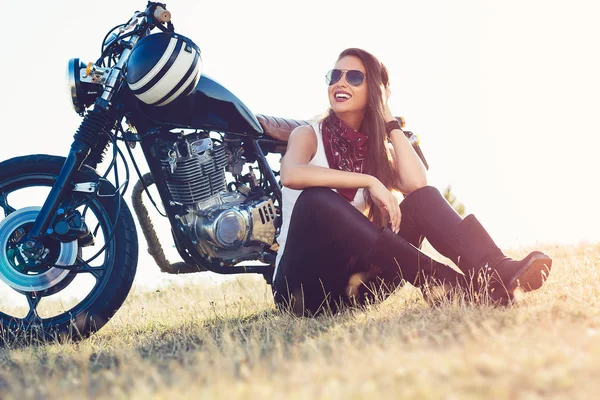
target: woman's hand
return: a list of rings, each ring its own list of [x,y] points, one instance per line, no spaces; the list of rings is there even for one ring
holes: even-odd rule
[[[393,233],[398,233],[400,227],[401,217],[400,208],[396,198],[383,184],[379,179],[373,177],[372,183],[368,187],[371,197],[374,203],[380,210],[383,214],[387,214],[391,223]]]
[[[382,100],[384,107],[384,112],[385,122],[393,121],[395,118],[392,113],[389,107],[388,103],[391,92],[389,85],[386,87],[382,85],[381,88],[382,96]]]

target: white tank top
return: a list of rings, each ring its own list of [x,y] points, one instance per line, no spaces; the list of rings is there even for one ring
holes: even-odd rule
[[[277,239],[279,246],[274,273],[275,278],[279,263],[284,252],[292,213],[296,202],[303,190],[298,190],[282,187],[282,224],[280,233]],[[317,148],[314,157],[309,161],[308,165],[312,165],[322,167],[329,168],[323,144],[321,128],[321,123],[315,123],[311,125],[315,132],[317,140]],[[363,188],[359,188],[351,204],[364,213],[366,209],[366,202],[364,201]],[[336,188],[332,190],[337,192]]]

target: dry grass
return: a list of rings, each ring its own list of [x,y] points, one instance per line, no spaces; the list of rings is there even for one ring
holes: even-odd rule
[[[245,276],[217,287],[174,287],[154,292],[133,293],[112,321],[95,336],[80,343],[50,344],[0,350],[0,394],[3,399],[46,398],[176,399],[183,398],[449,398],[591,398],[600,388],[597,378],[600,374],[600,244],[564,247],[552,246],[545,247],[554,259],[554,268],[549,281],[541,290],[527,295],[519,304],[510,308],[496,308],[449,303],[435,309],[429,308],[415,289],[403,288],[383,303],[367,309],[313,319],[301,319],[275,311],[269,287],[257,277]],[[523,256],[529,249],[520,249],[508,253],[513,256]]]

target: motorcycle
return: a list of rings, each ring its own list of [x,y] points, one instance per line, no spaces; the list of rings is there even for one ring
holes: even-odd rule
[[[105,325],[122,305],[132,286],[138,262],[138,238],[133,215],[123,198],[129,186],[131,164],[139,180],[132,189],[131,203],[151,254],[161,271],[172,275],[210,271],[222,274],[257,273],[271,283],[278,247],[276,240],[281,223],[281,188],[277,172],[266,160],[267,153],[284,154],[291,130],[311,122],[253,114],[236,96],[214,80],[200,73],[200,49],[189,39],[175,32],[170,13],[164,3],[148,2],[144,12],[137,12],[126,22],[110,30],[102,42],[102,53],[97,61],[86,64],[75,58],[68,63],[69,90],[74,110],[83,117],[66,157],[39,154],[13,158],[0,163],[0,205],[5,213],[0,225],[0,280],[27,299],[27,310],[19,314],[0,311],[0,327],[4,334],[36,334],[44,339],[66,336],[77,339],[87,337]],[[144,194],[162,216],[168,218],[174,243],[182,261],[173,263],[167,260],[143,198]],[[38,312],[40,302],[74,286],[80,288],[86,285],[85,294],[55,314]],[[150,172],[142,174],[131,150],[139,144]],[[17,206],[18,199],[43,199],[42,206]],[[407,136],[423,160],[416,135],[406,131]],[[108,154],[112,156],[104,174],[96,170]],[[149,189],[154,185],[160,199],[155,199]]]

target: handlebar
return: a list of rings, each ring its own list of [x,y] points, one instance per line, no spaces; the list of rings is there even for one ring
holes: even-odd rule
[[[167,10],[160,6],[157,6],[153,14],[154,17],[158,22],[163,23],[170,22],[171,18],[171,13]]]

